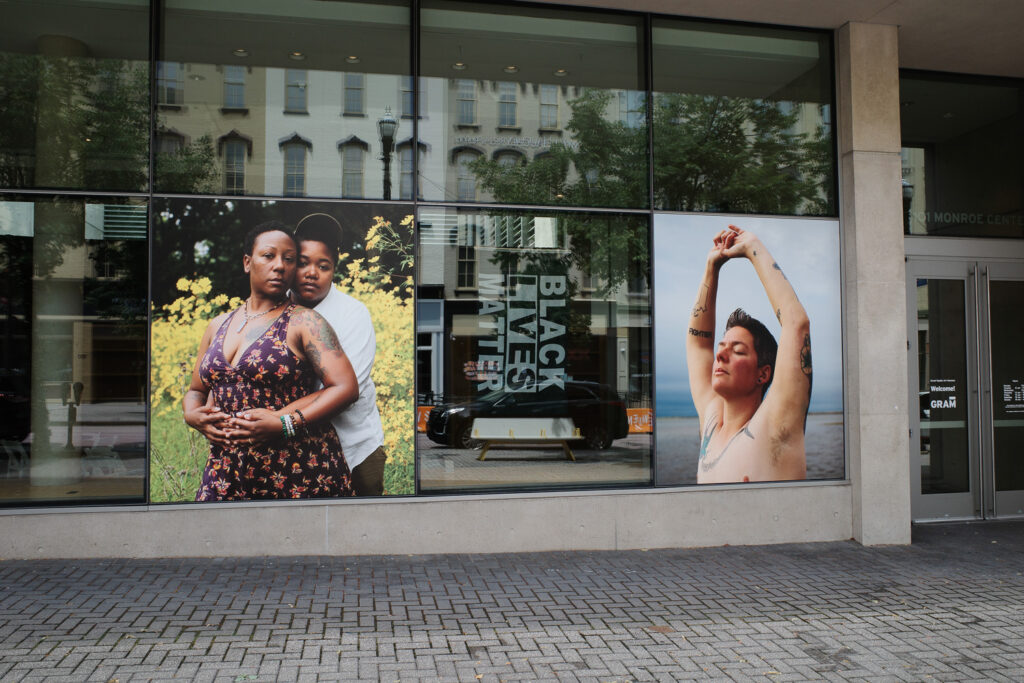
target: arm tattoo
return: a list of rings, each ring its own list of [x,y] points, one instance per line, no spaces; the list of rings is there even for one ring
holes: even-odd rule
[[[696,318],[708,311],[708,300],[710,291],[708,286],[702,283],[698,301],[693,310],[693,317]]]
[[[304,313],[303,320],[308,336],[305,351],[317,375],[323,380],[326,374],[323,365],[323,353],[338,353],[341,348],[331,327],[323,317],[309,311]]]
[[[778,264],[777,262],[773,262],[772,267],[776,270],[780,272],[784,279],[788,280],[781,268]]]
[[[190,390],[186,392],[185,397],[186,399],[193,398],[197,400],[201,403],[205,403],[206,397],[202,392],[195,390]]]
[[[808,380],[808,401],[805,413],[804,426],[806,432],[806,427],[807,413],[809,413],[809,407],[813,381],[813,372],[811,355],[810,340],[809,334],[805,334],[803,346],[800,352],[800,357],[801,369]]]
[[[781,323],[781,308],[778,308],[776,311],[776,315],[779,322]]]
[[[812,376],[812,362],[810,342],[810,338],[809,334],[805,334],[803,345],[800,352],[800,362],[802,372],[810,379]]]
[[[688,331],[690,335],[695,336],[701,338],[705,338],[709,339],[712,338],[713,334],[712,332],[699,330],[691,327]]]

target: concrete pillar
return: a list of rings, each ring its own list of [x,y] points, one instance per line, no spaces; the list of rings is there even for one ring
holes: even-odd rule
[[[910,543],[910,506],[907,367],[906,292],[902,214],[897,27],[850,22],[839,29],[837,37],[839,147],[845,295],[848,433],[854,538],[866,545]]]

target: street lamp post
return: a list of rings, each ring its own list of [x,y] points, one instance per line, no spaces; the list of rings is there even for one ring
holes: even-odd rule
[[[905,234],[910,234],[912,226],[911,221],[912,217],[911,212],[911,206],[914,195],[914,185],[905,179],[902,179],[902,189],[903,211],[904,230]]]
[[[399,123],[392,114],[390,107],[386,107],[384,114],[378,121],[377,125],[382,147],[382,156],[384,176],[383,179],[383,199],[387,200],[391,200],[391,189],[390,166],[392,152],[394,148],[394,142]]]

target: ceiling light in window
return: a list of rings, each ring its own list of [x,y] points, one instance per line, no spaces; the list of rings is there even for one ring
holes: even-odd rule
[[[232,54],[235,56],[240,58],[249,57],[249,51],[243,48],[233,49]]]
[[[563,68],[559,68],[561,69],[557,69],[554,73],[554,76],[559,77],[563,77],[567,76],[569,72],[565,69]]]
[[[466,64],[462,62],[456,62],[452,64],[452,69],[457,71],[461,71],[466,69]]]
[[[289,59],[296,61],[302,61],[306,59],[306,55],[299,51],[293,51],[288,54]]]
[[[514,65],[509,65],[503,68],[504,73],[512,74],[517,73],[519,70],[518,66]]]
[[[358,56],[354,55],[350,55],[346,57],[346,62],[350,64],[356,64],[360,62],[361,60]]]
[[[205,77],[199,74],[191,74],[190,76],[189,74],[189,79],[195,81],[201,81],[205,80]]]

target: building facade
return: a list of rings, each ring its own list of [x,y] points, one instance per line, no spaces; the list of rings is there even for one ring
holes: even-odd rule
[[[7,2],[0,11],[0,256],[4,271],[3,451],[0,462],[0,521],[3,557],[412,553],[627,548],[855,539],[867,544],[909,543],[911,521],[1003,518],[1024,514],[1024,369],[1015,357],[1016,304],[1024,299],[1024,184],[1017,159],[1024,148],[1024,69],[1007,56],[1024,10],[1008,6],[998,20],[971,5],[943,10],[900,2],[772,7],[777,3],[486,3],[450,0],[291,3],[287,11],[246,2],[54,2]],[[226,482],[228,461],[182,421],[182,400],[201,364],[199,341],[215,316],[242,307],[254,283],[243,261],[245,232],[270,220],[293,227],[311,214],[327,214],[340,225],[341,253],[334,283],[367,307],[375,336],[373,375],[387,456],[381,498],[316,497],[326,465],[307,454],[240,499],[195,503],[200,482]],[[266,452],[231,446],[239,480]],[[748,322],[727,328],[726,317],[739,308],[761,322],[770,343]]]

